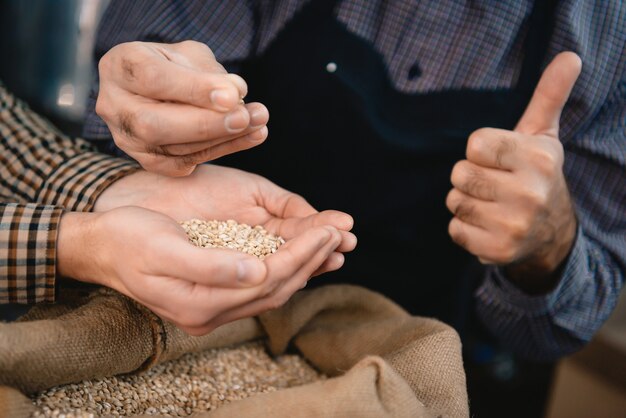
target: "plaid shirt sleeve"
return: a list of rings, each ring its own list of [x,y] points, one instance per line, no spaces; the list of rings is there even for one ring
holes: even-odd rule
[[[548,294],[540,296],[529,296],[510,283],[499,268],[489,268],[485,282],[477,291],[477,310],[484,324],[507,345],[514,347],[526,357],[542,360],[551,360],[578,350],[591,339],[613,310],[618,300],[626,274],[626,81],[624,79],[588,130],[565,144],[565,173],[576,210],[579,226],[574,246],[564,265],[562,276],[556,288]]]
[[[33,303],[53,301],[56,269],[56,241],[58,224],[63,211],[90,211],[101,191],[119,178],[138,169],[136,163],[98,153],[89,143],[81,139],[72,139],[62,134],[47,121],[29,109],[27,105],[14,97],[0,84],[0,303]]]

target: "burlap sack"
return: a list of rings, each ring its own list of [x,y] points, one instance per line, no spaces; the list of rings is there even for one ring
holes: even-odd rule
[[[56,385],[142,370],[156,363],[180,357],[184,353],[240,343],[265,336],[271,352],[281,354],[291,343],[318,369],[335,378],[299,387],[259,395],[229,404],[209,413],[196,414],[203,417],[249,416],[300,417],[340,416],[371,417],[467,417],[469,413],[459,337],[452,328],[432,319],[412,317],[392,302],[373,292],[355,286],[326,286],[315,290],[298,292],[284,307],[255,318],[245,319],[226,325],[204,337],[190,337],[130,300],[112,291],[99,291],[77,301],[33,308],[20,322],[0,325],[0,383],[30,393]],[[24,395],[3,387],[0,391],[0,417],[19,417],[28,415]]]

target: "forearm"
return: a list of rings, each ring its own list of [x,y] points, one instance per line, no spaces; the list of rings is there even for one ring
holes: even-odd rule
[[[137,165],[129,161],[118,159],[99,153],[86,141],[76,138],[70,138],[62,134],[47,121],[28,108],[28,106],[11,95],[0,83],[0,195],[11,196],[10,201],[24,204],[31,203],[60,206],[71,210],[82,211],[90,210],[98,196],[109,184],[128,173],[137,169]]]

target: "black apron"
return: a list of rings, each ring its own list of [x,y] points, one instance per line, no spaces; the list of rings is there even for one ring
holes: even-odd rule
[[[445,198],[451,187],[449,178],[454,163],[464,158],[467,138],[473,130],[486,126],[512,129],[528,102],[539,76],[549,37],[550,18],[553,7],[539,0],[530,17],[530,30],[525,43],[525,60],[516,88],[489,91],[455,90],[425,94],[404,94],[394,90],[388,79],[382,58],[371,45],[349,32],[334,16],[335,1],[311,0],[290,22],[261,56],[245,64],[241,72],[251,89],[247,101],[261,101],[270,111],[269,139],[262,146],[221,159],[219,163],[258,173],[286,188],[302,195],[318,209],[338,209],[351,214],[355,220],[354,231],[360,240],[355,252],[347,256],[345,265],[340,271],[313,279],[309,286],[338,282],[358,284],[383,293],[414,314],[433,316],[460,327],[470,308],[472,285],[466,274],[473,257],[452,242],[446,229],[451,217],[445,205]]]

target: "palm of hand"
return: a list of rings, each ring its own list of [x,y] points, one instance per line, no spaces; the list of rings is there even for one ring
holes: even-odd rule
[[[224,220],[231,219],[251,225],[261,225],[273,233],[282,234],[287,238],[294,234],[290,227],[296,220],[317,213],[303,198],[277,186],[260,176],[230,168],[211,165],[201,165],[190,176],[182,178],[162,178],[156,192],[147,198],[143,206],[163,213],[179,221],[194,218]]]

